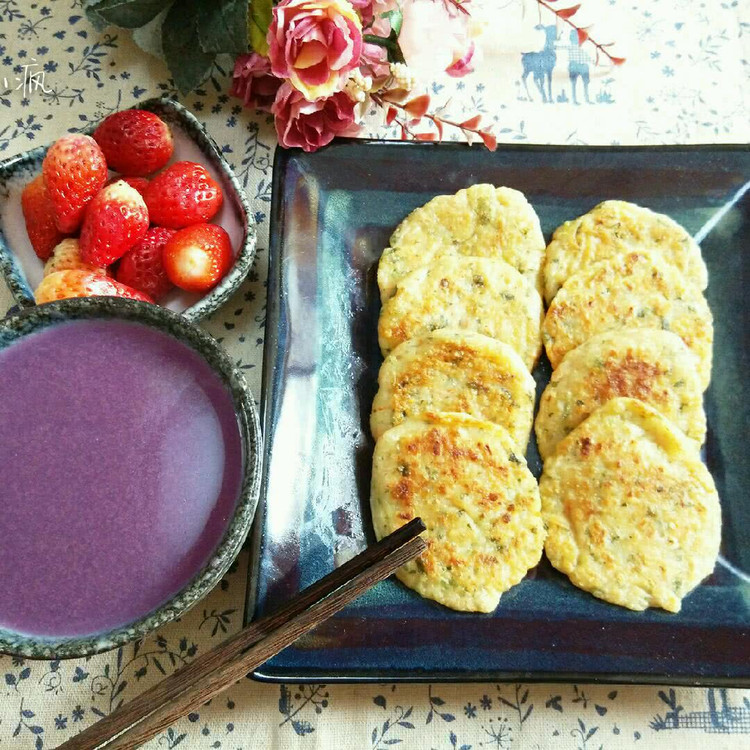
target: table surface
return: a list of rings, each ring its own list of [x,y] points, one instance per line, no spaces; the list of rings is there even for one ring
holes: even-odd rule
[[[555,20],[528,0],[487,0],[475,15],[484,19],[483,58],[468,78],[435,80],[430,86],[435,105],[447,103],[446,116],[461,117],[481,112],[503,142],[582,144],[744,143],[750,140],[748,68],[750,5],[742,0],[660,0],[586,0],[578,16],[602,42],[616,41],[615,53],[627,57],[626,65],[612,70],[578,56],[572,69],[567,44],[559,43],[548,104],[530,75],[526,91],[522,79],[521,52],[542,51],[545,33],[535,25],[551,25]],[[374,685],[267,685],[245,680],[148,744],[153,748],[386,748],[580,748],[738,748],[750,744],[750,690],[556,684]],[[176,94],[163,64],[139,50],[128,33],[112,28],[98,34],[85,19],[82,0],[0,1],[0,159],[51,141],[70,128],[86,127],[114,111],[154,96]],[[218,588],[184,617],[142,643],[85,660],[35,662],[0,656],[0,745],[7,748],[52,748],[241,627],[247,566],[245,551]],[[238,293],[204,325],[237,359],[256,395],[260,392],[268,228],[274,136],[268,116],[243,109],[227,93],[226,65],[196,93],[178,98],[202,120],[237,172],[252,204],[259,230],[259,251],[255,267]],[[373,116],[362,134],[384,137],[390,134]],[[43,71],[43,88],[23,91],[23,79]],[[8,291],[0,281],[0,313],[13,305]]]

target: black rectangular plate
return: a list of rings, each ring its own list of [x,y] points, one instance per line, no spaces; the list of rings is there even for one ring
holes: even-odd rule
[[[504,597],[493,615],[457,613],[418,596],[393,579],[385,582],[264,665],[254,677],[277,681],[394,680],[557,680],[750,685],[750,481],[745,440],[750,426],[747,277],[750,244],[750,151],[740,146],[615,148],[587,147],[503,146],[493,153],[464,145],[340,141],[315,154],[278,150],[275,158],[263,406],[266,441],[262,500],[255,528],[248,616],[263,614],[314,581],[374,540],[368,507],[372,447],[367,422],[381,362],[376,333],[380,304],[375,275],[378,258],[393,229],[411,210],[432,198],[482,181],[523,190],[538,213],[547,239],[558,225],[609,198],[629,200],[672,216],[699,239],[711,275],[707,296],[715,317],[715,375],[705,398],[709,427],[705,456],[721,494],[723,513],[722,557],[713,576],[688,597],[678,615],[655,610],[638,613],[611,605],[578,590],[544,561]],[[545,360],[534,372],[540,391],[548,379],[549,367]],[[538,476],[540,464],[533,438],[526,458]]]

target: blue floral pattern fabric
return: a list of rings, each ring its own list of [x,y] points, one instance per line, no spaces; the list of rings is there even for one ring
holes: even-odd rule
[[[459,120],[480,112],[502,142],[636,144],[745,141],[749,140],[747,50],[750,19],[748,4],[729,0],[643,2],[639,0],[586,0],[579,16],[583,26],[596,21],[597,41],[616,43],[615,51],[629,60],[623,67],[596,65],[595,49],[572,41],[569,27],[558,23],[534,2],[475,0],[478,20],[484,24],[483,56],[472,76],[431,82],[430,92],[435,106],[445,105],[444,116]],[[244,680],[150,742],[151,748],[387,748],[574,748],[581,750],[628,748],[735,748],[750,745],[750,690],[557,684],[381,685],[270,685]],[[231,59],[221,63],[198,92],[180,98],[163,64],[138,48],[128,33],[113,28],[97,33],[85,18],[83,0],[0,0],[0,159],[52,141],[63,132],[89,126],[113,111],[161,94],[179,98],[202,121],[233,166],[251,202],[260,233],[256,266],[238,292],[204,326],[226,346],[257,395],[260,389],[274,130],[267,115],[246,110],[227,94]],[[248,560],[244,552],[218,587],[186,616],[143,641],[90,659],[35,662],[0,656],[0,747],[13,749],[54,747],[241,628]],[[372,112],[362,135],[397,137]],[[0,313],[13,306],[8,290],[0,283]]]

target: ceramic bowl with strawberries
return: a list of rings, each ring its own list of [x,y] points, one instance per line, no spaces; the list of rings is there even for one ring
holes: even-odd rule
[[[0,164],[0,268],[20,308],[71,297],[114,296],[155,303],[183,314],[188,320],[197,321],[217,309],[237,288],[249,271],[255,255],[255,230],[247,200],[229,165],[195,118],[179,104],[170,100],[150,100],[134,108],[113,113],[87,133],[65,133],[47,148],[37,148]]]

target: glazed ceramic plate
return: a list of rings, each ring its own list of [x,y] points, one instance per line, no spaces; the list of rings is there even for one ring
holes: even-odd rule
[[[212,222],[220,224],[229,234],[235,254],[235,263],[219,284],[205,296],[174,289],[159,304],[184,315],[190,321],[197,321],[213,312],[231,296],[249,272],[255,255],[256,233],[248,201],[231,168],[220,152],[219,148],[196,118],[179,103],[168,99],[151,99],[139,104],[137,108],[152,111],[169,124],[174,137],[174,154],[170,162],[186,160],[203,164],[223,189],[224,199],[222,207]],[[34,291],[43,277],[43,264],[34,252],[27,235],[20,200],[23,187],[41,171],[42,163],[48,147],[44,145],[0,163],[0,270],[20,308],[34,307]]]
[[[619,148],[503,147],[494,152],[458,145],[341,142],[313,155],[279,150],[275,162],[263,410],[266,437],[263,500],[254,540],[255,565],[248,610],[263,615],[373,541],[369,504],[372,449],[368,420],[381,360],[376,331],[380,305],[376,279],[377,260],[394,227],[413,209],[435,196],[485,181],[522,190],[538,212],[546,237],[559,225],[611,197],[633,201],[671,215],[699,239],[711,275],[707,295],[715,317],[715,370],[705,401],[709,426],[705,458],[720,491],[723,511],[723,544],[714,574],[687,598],[678,615],[656,610],[637,613],[603,602],[576,588],[544,561],[503,598],[493,615],[457,613],[420,597],[393,579],[383,583],[263,666],[255,675],[259,679],[292,681],[371,680],[583,680],[750,685],[750,472],[747,437],[750,412],[747,282],[750,260],[750,150],[739,147]],[[548,380],[549,365],[545,359],[535,371],[539,394]],[[538,477],[541,465],[533,438],[526,458]]]

